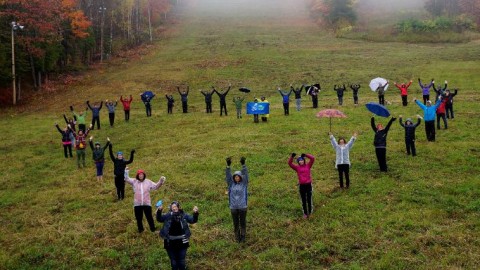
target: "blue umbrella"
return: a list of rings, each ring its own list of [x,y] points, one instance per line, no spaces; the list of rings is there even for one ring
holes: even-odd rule
[[[141,98],[143,102],[146,102],[153,98],[156,95],[152,92],[150,91],[146,91],[142,93]]]
[[[390,115],[390,113],[386,107],[380,104],[372,102],[370,102],[366,104],[366,108],[371,112],[378,116],[385,117],[389,117]]]

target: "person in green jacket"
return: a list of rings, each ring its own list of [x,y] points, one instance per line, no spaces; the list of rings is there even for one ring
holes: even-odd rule
[[[242,97],[238,96],[233,98],[233,102],[235,103],[237,115],[237,119],[241,119],[242,117],[242,104],[245,98],[246,97]]]
[[[105,146],[101,148],[101,144],[99,142],[95,142],[95,147],[93,143],[92,144],[93,137],[92,135],[89,139],[89,144],[92,151],[93,157],[94,162],[95,162],[97,173],[97,180],[100,181],[103,179],[103,171],[105,159],[104,157],[104,153],[110,143],[110,139],[107,137],[107,142]]]
[[[76,117],[79,129],[80,131],[81,129],[84,134],[86,130],[86,119],[88,108],[88,107],[84,110],[86,111],[81,111],[77,114],[74,110],[73,106],[70,106],[70,109],[74,115]]]

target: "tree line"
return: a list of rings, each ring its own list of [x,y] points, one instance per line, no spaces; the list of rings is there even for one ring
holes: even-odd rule
[[[18,87],[23,79],[30,81],[34,89],[40,89],[42,85],[51,75],[81,69],[95,62],[100,62],[108,58],[146,42],[151,42],[162,30],[165,23],[168,19],[172,9],[178,4],[178,0],[27,0],[0,0],[0,89],[12,87],[12,52],[15,51],[15,72]],[[3,90],[2,96],[6,94]]]

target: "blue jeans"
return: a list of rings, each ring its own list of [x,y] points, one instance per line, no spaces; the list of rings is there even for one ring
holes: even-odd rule
[[[185,270],[186,268],[186,258],[187,248],[175,249],[177,248],[166,248],[167,252],[170,259],[172,270]]]

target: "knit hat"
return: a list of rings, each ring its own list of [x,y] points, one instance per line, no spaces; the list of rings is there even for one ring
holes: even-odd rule
[[[140,180],[139,177],[140,174],[143,174],[144,176],[142,180],[142,181],[146,179],[146,175],[144,171],[144,170],[139,169],[138,171],[137,169],[136,179],[139,180]]]
[[[297,163],[299,163],[300,161],[304,161],[306,160],[302,157],[298,157],[297,159]]]
[[[118,155],[122,155],[123,157],[123,152],[119,151],[117,153],[117,157]]]
[[[101,145],[100,142],[96,142],[93,144],[97,145]]]

